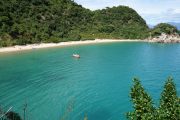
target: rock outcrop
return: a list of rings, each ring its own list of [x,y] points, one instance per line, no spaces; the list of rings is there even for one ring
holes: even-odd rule
[[[161,35],[156,37],[150,38],[146,41],[150,42],[155,43],[153,42],[160,43],[180,43],[180,38],[179,34],[175,33],[176,34],[167,35],[169,34],[162,33]]]

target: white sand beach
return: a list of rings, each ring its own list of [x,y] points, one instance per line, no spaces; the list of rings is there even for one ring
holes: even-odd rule
[[[65,46],[79,45],[88,44],[103,43],[119,42],[142,42],[145,40],[125,40],[109,39],[96,39],[94,40],[78,41],[70,41],[66,42],[54,43],[48,43],[32,44],[25,45],[23,46],[19,45],[8,47],[4,47],[0,48],[0,53],[9,52],[14,52],[19,51],[30,50],[44,48],[56,47]]]

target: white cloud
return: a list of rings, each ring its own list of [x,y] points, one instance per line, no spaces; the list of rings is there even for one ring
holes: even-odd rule
[[[180,20],[180,12],[176,9],[169,9],[166,11],[161,13],[155,14],[142,14],[142,17],[146,20],[148,24],[152,24],[153,25],[163,22],[165,23],[170,22],[178,22],[179,24]]]
[[[176,13],[180,13],[180,9],[175,9],[174,12]]]

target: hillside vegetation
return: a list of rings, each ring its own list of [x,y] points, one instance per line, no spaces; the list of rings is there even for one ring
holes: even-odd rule
[[[70,0],[0,0],[0,45],[2,46],[21,45],[34,43],[49,42],[57,42],[66,41],[91,39],[100,38],[129,38],[133,39],[138,38],[145,38],[147,35],[148,28],[145,21],[137,14],[138,13],[129,7],[121,6],[110,8],[102,9],[104,10],[91,11],[82,7],[82,6]]]
[[[137,14],[137,12],[130,8],[125,6],[120,6],[118,7],[108,8],[100,10],[97,10],[93,12],[93,26],[92,30],[96,37],[103,38],[104,36],[107,38],[118,38],[135,39],[139,39],[144,38],[146,37],[146,33],[148,29],[148,28],[145,21]]]
[[[171,34],[178,33],[179,32],[177,28],[174,26],[167,23],[161,23],[157,25],[151,30],[152,37],[153,36],[157,36],[161,35],[161,33]]]

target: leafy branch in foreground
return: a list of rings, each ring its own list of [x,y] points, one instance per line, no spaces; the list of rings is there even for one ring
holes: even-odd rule
[[[127,113],[127,118],[130,120],[170,120],[180,120],[180,98],[178,98],[176,88],[172,78],[170,77],[169,77],[164,86],[164,89],[161,95],[160,104],[158,108],[155,108],[153,104],[152,100],[149,94],[146,92],[141,84],[141,82],[136,78],[134,78],[134,84],[132,88],[131,87],[131,92],[130,94],[133,105],[134,110],[130,112]]]
[[[159,117],[158,115],[159,119],[168,120],[175,120],[180,119],[180,102],[178,98],[177,93],[175,86],[175,85],[172,78],[168,78],[167,82],[165,84],[164,89],[161,95],[160,104],[158,111]]]
[[[128,119],[136,120],[136,119],[140,120],[138,119],[152,119],[154,114],[155,109],[152,104],[153,104],[152,101],[151,97],[148,94],[144,89],[140,82],[136,77],[133,81],[134,81],[134,84],[132,88],[131,89],[131,93],[130,93],[132,101],[134,105],[133,106],[134,110],[133,112],[129,112],[127,115]]]

